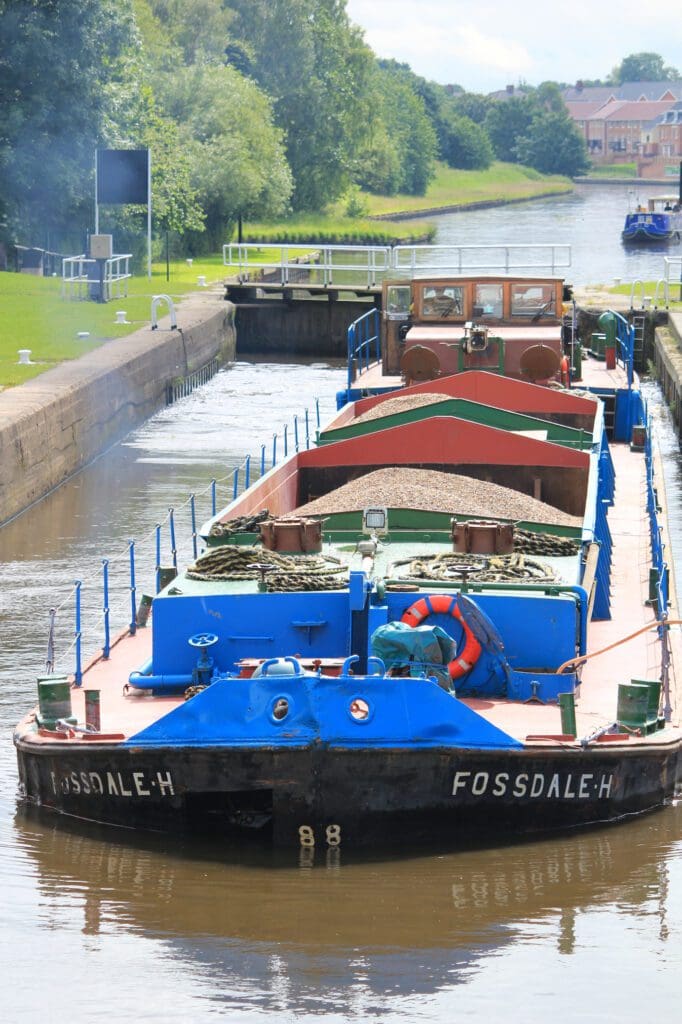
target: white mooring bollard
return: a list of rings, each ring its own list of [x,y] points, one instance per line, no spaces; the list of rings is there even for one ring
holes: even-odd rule
[[[31,354],[31,350],[23,349],[18,351],[19,361],[18,365],[31,365],[31,360],[30,358]]]
[[[125,324],[129,323],[126,318],[127,314],[126,311],[116,311],[116,317],[115,324]]]
[[[206,281],[206,277],[202,275],[201,275],[199,276],[198,277],[198,285],[201,287],[206,287],[207,285]]]

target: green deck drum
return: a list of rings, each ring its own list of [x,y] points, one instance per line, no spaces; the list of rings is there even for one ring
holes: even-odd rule
[[[75,724],[75,719],[72,715],[71,694],[71,685],[67,676],[48,675],[37,679],[38,687],[39,709],[37,719],[40,726],[51,729],[55,728],[57,720],[62,719]]]
[[[640,729],[644,732],[647,726],[651,693],[649,685],[645,683],[632,682],[627,684],[619,684],[618,690],[617,717],[618,724],[629,729]]]
[[[595,356],[602,358],[605,358],[606,338],[605,333],[595,332],[591,336],[591,343],[590,347]]]

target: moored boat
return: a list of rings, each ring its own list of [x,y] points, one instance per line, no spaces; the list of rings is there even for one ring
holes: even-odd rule
[[[668,615],[669,567],[663,558],[662,480],[654,480],[656,449],[633,367],[631,329],[616,313],[605,323],[616,364],[584,360],[563,323],[564,284],[560,279],[444,276],[384,284],[383,317],[374,311],[352,328],[348,380],[336,417],[319,431],[316,445],[291,453],[203,525],[204,553],[155,594],[149,626],[130,629],[78,678],[41,678],[39,707],[20,723],[14,735],[25,799],[63,813],[129,827],[262,835],[277,844],[358,846],[400,842],[482,840],[612,820],[659,807],[672,797],[679,779],[682,736],[674,684],[678,634]]]
[[[634,244],[669,244],[673,242],[679,242],[682,229],[682,216],[679,197],[672,195],[650,197],[645,205],[637,202],[634,209],[626,214],[622,235],[623,242]]]

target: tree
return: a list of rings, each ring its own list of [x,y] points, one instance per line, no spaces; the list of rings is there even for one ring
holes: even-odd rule
[[[355,182],[370,190],[386,194],[401,193],[423,195],[434,174],[438,143],[435,131],[426,111],[424,101],[413,89],[413,75],[395,62],[377,62],[371,84],[371,118],[364,144],[359,148],[355,171]]]
[[[452,107],[459,115],[470,119],[477,124],[483,124],[488,111],[494,103],[488,96],[472,93],[463,92],[447,98],[451,99]]]
[[[517,161],[527,165],[545,174],[561,174],[573,177],[586,171],[589,166],[584,139],[577,127],[571,120],[568,114],[540,108],[533,116],[527,134],[518,139],[516,147]]]
[[[225,0],[235,16],[231,29],[233,39],[239,41],[253,53],[252,76],[272,99],[275,121],[284,133],[287,157],[295,180],[292,204],[295,209],[320,209],[340,196],[349,184],[358,149],[365,137],[369,120],[368,85],[373,65],[372,53],[364,44],[360,31],[349,24],[343,0]]]
[[[0,0],[0,179],[11,232],[23,242],[35,245],[82,245],[82,234],[92,212],[92,182],[95,150],[102,136],[108,98],[107,86],[118,79],[121,57],[136,39],[129,0],[22,0]]]
[[[466,169],[485,169],[493,162],[494,156],[492,145],[485,130],[469,118],[451,113],[444,118],[440,143],[441,154],[450,167]]]
[[[198,198],[198,193],[191,180],[192,171],[189,153],[183,144],[178,124],[160,113],[155,96],[150,85],[138,85],[131,75],[137,86],[129,91],[126,102],[117,105],[117,122],[109,124],[107,143],[114,148],[149,148],[151,152],[152,182],[152,223],[155,233],[172,232],[178,234],[202,230],[204,226],[204,214]],[[123,251],[143,253],[138,207],[120,206],[106,210],[107,223],[116,230],[117,242]]]
[[[136,0],[136,17],[139,22],[150,14],[162,31],[153,39],[150,34],[146,34],[146,43],[155,47],[163,56],[163,63],[168,70],[177,65],[179,55],[185,64],[193,64],[205,59],[222,62],[228,40],[229,28],[234,15],[227,9],[221,0]],[[159,35],[163,41],[163,46],[158,49]]]
[[[664,60],[659,54],[651,52],[641,52],[626,56],[616,68],[611,72],[610,79],[613,84],[621,84],[627,82],[643,82],[668,81],[675,80],[680,77],[679,72],[674,67],[665,65]]]
[[[263,218],[279,216],[286,211],[292,191],[292,178],[286,159],[281,131],[274,125],[270,101],[253,81],[246,79],[230,66],[199,64],[177,70],[159,79],[159,98],[165,113],[180,127],[182,148],[186,153],[191,167],[192,182],[206,219],[206,245],[217,246],[228,240],[237,217]]]
[[[533,115],[533,107],[527,98],[515,97],[511,98],[493,103],[486,114],[484,122],[484,127],[490,139],[496,158],[502,161],[511,162],[517,162],[517,144],[519,139],[525,136],[530,127]]]

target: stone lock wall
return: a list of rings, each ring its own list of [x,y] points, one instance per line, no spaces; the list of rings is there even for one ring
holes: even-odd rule
[[[201,368],[217,356],[224,363],[234,358],[236,346],[233,305],[214,295],[204,294],[185,299],[177,308],[177,329],[173,330],[167,317],[159,321],[158,331],[147,327],[121,339],[113,340],[79,359],[61,364],[22,386],[0,391],[0,525],[23,511],[165,405],[167,385]]]

